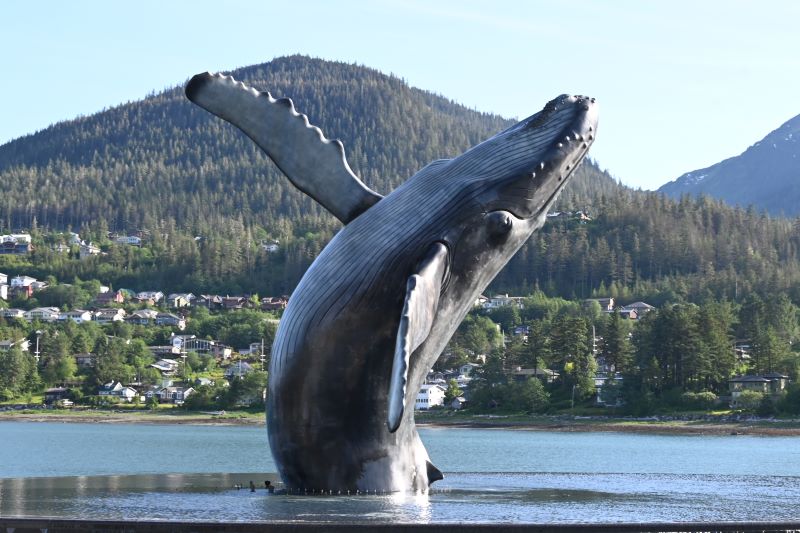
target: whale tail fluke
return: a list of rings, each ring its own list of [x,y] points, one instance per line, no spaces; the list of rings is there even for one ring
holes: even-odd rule
[[[429,484],[444,479],[443,473],[435,466],[429,461],[426,461],[427,475]]]

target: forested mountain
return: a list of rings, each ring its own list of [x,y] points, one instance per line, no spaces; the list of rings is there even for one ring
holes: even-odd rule
[[[51,251],[52,242],[40,242],[33,257],[1,266],[5,273],[53,274],[63,280],[97,278],[118,287],[273,294],[290,293],[304,270],[340,226],[338,221],[296,189],[252,143],[236,129],[189,103],[179,87],[93,115],[58,124],[0,147],[0,176],[4,193],[0,202],[0,230],[71,229],[103,246],[109,254],[82,260]],[[734,208],[709,199],[675,201],[623,187],[587,160],[559,200],[557,210],[584,210],[592,219],[586,223],[567,217],[547,223],[498,277],[491,289],[522,293],[538,287],[550,294],[581,298],[601,294],[665,301],[702,298],[707,295],[732,298],[754,289],[798,291],[800,235],[792,222]],[[237,70],[232,75],[275,96],[289,96],[329,138],[342,139],[351,168],[374,190],[385,194],[430,161],[454,156],[509,125],[512,121],[471,110],[434,94],[410,87],[401,79],[359,66],[295,56]],[[124,233],[144,232],[144,247],[114,246],[107,239],[108,230]],[[281,244],[279,253],[265,253],[258,244],[263,239],[276,239]]]
[[[689,172],[662,186],[659,191],[676,198],[684,194],[698,195],[703,194],[724,200],[729,204],[746,207],[750,205],[775,215],[797,216],[800,212],[800,114],[750,147],[743,153],[706,168]]]

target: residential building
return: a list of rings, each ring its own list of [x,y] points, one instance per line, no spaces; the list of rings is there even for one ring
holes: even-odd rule
[[[639,316],[635,309],[631,309],[621,308],[619,311],[620,317],[631,320],[638,320]]]
[[[163,388],[157,392],[157,397],[161,403],[166,403],[183,404],[188,397],[196,391],[193,387],[181,387],[171,386]]]
[[[22,275],[20,276],[16,276],[11,279],[10,284],[11,287],[28,287],[33,283],[37,281],[37,279],[32,277]]]
[[[79,253],[79,258],[82,260],[92,256],[101,254],[101,249],[90,242],[80,244]]]
[[[7,300],[8,298],[9,292],[9,287],[7,284],[3,283],[1,284],[0,285],[0,299]]]
[[[144,326],[149,325],[154,322],[159,314],[159,312],[154,310],[148,309],[142,309],[134,312],[130,315],[125,318],[125,322],[135,325],[140,325]]]
[[[7,319],[12,318],[20,318],[20,319],[25,317],[25,313],[23,310],[14,308],[7,308],[5,309],[0,309],[0,316]]]
[[[120,304],[124,303],[126,298],[126,293],[121,290],[116,291],[110,291],[102,292],[95,297],[94,302],[95,306],[101,307],[108,306],[115,303]]]
[[[10,340],[0,340],[0,351],[8,351],[15,347],[19,347],[21,351],[25,352],[29,352],[30,343],[27,339],[15,340]]]
[[[177,373],[180,367],[180,363],[178,361],[171,359],[160,359],[160,360],[148,366],[158,369],[163,375],[169,376]]]
[[[733,378],[729,380],[729,390],[731,394],[730,406],[733,408],[739,407],[739,399],[743,392],[748,391],[754,391],[772,397],[773,400],[779,398],[781,393],[785,390],[790,381],[788,376],[775,372],[771,372],[760,376],[754,375],[746,375]]]
[[[31,321],[38,320],[44,322],[54,322],[58,320],[61,313],[58,308],[54,307],[38,307],[25,312],[25,319]]]
[[[80,353],[74,355],[75,360],[77,366],[82,368],[91,367],[95,366],[96,355],[91,353]]]
[[[218,309],[222,309],[222,297],[218,295],[201,295],[196,298],[192,301],[192,307],[205,307],[211,310]]]
[[[261,240],[261,247],[265,252],[269,253],[273,253],[278,252],[280,247],[279,245],[279,241],[275,240]]]
[[[248,302],[248,299],[242,296],[235,296],[233,297],[227,296],[222,298],[222,308],[229,310],[242,309],[246,307]]]
[[[524,382],[533,377],[539,378],[541,380],[546,383],[552,383],[561,375],[557,372],[546,368],[527,368],[517,367],[511,374],[512,379],[519,382]]]
[[[155,319],[156,325],[163,326],[170,326],[175,327],[180,330],[184,330],[186,326],[186,321],[184,318],[174,314],[168,313],[158,313]]]
[[[118,244],[130,245],[135,246],[141,246],[142,242],[141,238],[137,236],[119,236],[114,240]]]
[[[428,383],[422,385],[421,389],[417,395],[415,402],[415,409],[420,410],[426,410],[436,406],[440,406],[444,404],[444,398],[446,389],[440,385],[436,384],[426,384]]]
[[[44,405],[52,405],[69,399],[70,389],[62,387],[47,388],[44,395]]]
[[[138,396],[138,391],[131,387],[124,386],[119,382],[112,381],[102,386],[98,390],[98,396],[110,397],[117,398],[122,401],[129,403],[133,401],[136,396]]]
[[[178,308],[189,307],[191,303],[195,298],[194,294],[188,293],[172,293],[167,298],[167,305],[174,308]]]
[[[72,311],[61,312],[59,315],[59,320],[62,321],[71,320],[76,323],[79,324],[86,322],[92,321],[93,317],[92,313],[88,311],[84,310],[77,309]]]
[[[10,242],[19,243],[26,243],[30,244],[32,242],[32,238],[30,234],[26,234],[10,234],[0,235],[0,243]]]
[[[641,318],[647,313],[655,309],[655,307],[646,303],[641,301],[637,301],[630,304],[626,305],[621,308],[620,312],[626,311],[627,312],[631,311],[635,311],[637,318]]]
[[[165,297],[164,293],[160,291],[143,291],[136,293],[136,299],[142,302],[152,302],[152,304],[156,304],[163,300]]]
[[[615,305],[615,301],[613,297],[606,298],[600,298],[588,299],[584,300],[584,304],[588,304],[592,302],[597,302],[603,312],[610,313],[614,311]]]
[[[110,324],[108,323],[123,321],[126,315],[125,310],[120,308],[105,308],[95,311],[93,320],[99,324]]]
[[[483,308],[489,310],[507,306],[515,306],[519,309],[524,308],[523,297],[518,297],[510,296],[507,294],[499,294],[487,299],[487,301],[483,304]]]
[[[267,311],[276,310],[280,310],[285,309],[288,304],[288,296],[281,296],[279,297],[266,297],[261,299],[260,306],[262,310]]]
[[[6,274],[2,273],[0,273],[0,285],[4,285],[8,284],[8,277]]]
[[[240,378],[254,370],[253,367],[248,363],[240,360],[235,363],[230,365],[226,370],[224,374],[225,378],[230,380],[236,378]]]

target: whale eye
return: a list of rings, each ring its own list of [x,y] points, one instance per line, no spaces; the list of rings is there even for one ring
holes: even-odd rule
[[[513,222],[510,214],[504,211],[496,211],[491,213],[487,217],[487,231],[490,237],[494,239],[504,238],[508,235],[512,228]]]

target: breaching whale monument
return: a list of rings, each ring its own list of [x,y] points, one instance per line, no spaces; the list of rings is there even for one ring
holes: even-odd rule
[[[349,168],[341,142],[327,138],[285,98],[277,99],[224,75],[205,73],[194,76],[184,89],[189,100],[238,127],[256,143],[296,186],[326,208],[345,225],[316,258],[296,288],[280,322],[272,352],[267,409],[269,444],[281,477],[289,490],[316,492],[427,491],[430,484],[444,476],[432,463],[415,427],[413,404],[428,372],[479,295],[543,221],[549,208],[595,139],[598,107],[593,98],[563,95],[547,103],[541,111],[452,159],[433,161],[385,197],[367,188]]]

